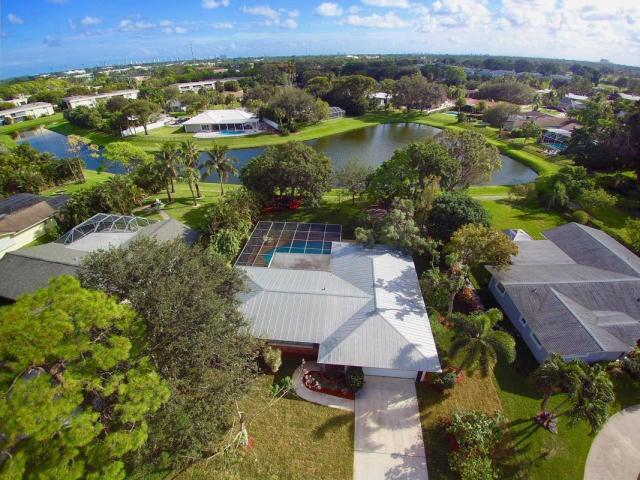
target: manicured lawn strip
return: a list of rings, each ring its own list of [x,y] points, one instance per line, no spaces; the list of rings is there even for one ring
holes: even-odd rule
[[[248,432],[256,441],[251,451],[242,455],[240,462],[233,466],[234,478],[242,479],[269,480],[273,479],[284,480],[314,479],[323,480],[351,480],[353,473],[354,418],[353,413],[309,403],[292,396],[279,401],[268,410],[255,418],[248,426]],[[238,405],[250,420],[254,414],[264,408],[270,398],[269,387],[274,381],[274,375],[261,374],[251,390]],[[215,478],[215,472],[207,469],[206,465],[197,465],[178,478],[186,479],[197,478]],[[301,359],[284,357],[282,367],[275,377],[275,381],[291,374]]]
[[[534,201],[529,201],[511,200],[507,198],[492,200],[484,200],[480,197],[476,199],[490,212],[492,226],[498,230],[519,228],[524,230],[535,239],[539,239],[543,238],[542,232],[563,224],[570,220],[557,213],[546,211]]]
[[[457,478],[449,469],[449,463],[450,442],[439,426],[441,420],[451,415],[457,410],[477,410],[487,413],[492,413],[502,410],[502,405],[491,376],[483,377],[475,373],[472,377],[465,375],[461,382],[445,394],[435,391],[425,384],[421,383],[416,385],[429,473],[429,478],[436,479],[452,479]],[[447,351],[454,331],[439,329],[435,336],[441,361],[447,360]]]
[[[122,141],[123,139],[117,136],[97,130],[86,129],[72,124],[65,120],[52,125],[48,125],[47,129],[66,136],[71,135],[77,135],[86,138],[95,144],[103,146],[115,141]]]
[[[471,196],[478,198],[484,196],[508,196],[511,186],[505,185],[489,185],[485,186],[473,186],[469,187],[468,192]]]
[[[94,170],[83,169],[84,174],[86,181],[83,183],[71,183],[56,186],[42,192],[40,194],[47,196],[52,196],[56,195],[56,192],[62,191],[66,194],[70,194],[82,190],[91,188],[94,186],[107,180],[116,174],[105,172],[98,172]]]

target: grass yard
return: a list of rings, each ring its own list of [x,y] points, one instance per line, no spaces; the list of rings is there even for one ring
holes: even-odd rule
[[[313,404],[292,396],[279,401],[269,410],[256,417],[248,426],[249,433],[255,440],[254,449],[242,455],[238,463],[234,464],[229,477],[223,476],[204,465],[195,466],[178,478],[184,479],[203,478],[224,478],[262,480],[296,480],[303,479],[326,480],[351,480],[353,472],[354,418],[353,413]],[[283,357],[283,366],[275,376],[262,373],[239,406],[249,419],[263,408],[270,399],[269,385],[285,376],[290,376],[301,359],[294,357]]]
[[[82,169],[86,180],[84,183],[67,183],[69,184],[55,186],[42,192],[41,194],[47,196],[53,196],[57,194],[56,192],[64,192],[65,194],[69,194],[92,187],[107,180],[115,174],[104,172],[98,172],[94,170]]]
[[[570,220],[557,213],[547,211],[540,207],[536,201],[529,201],[511,200],[507,198],[489,199],[482,199],[482,197],[476,197],[480,202],[490,213],[492,226],[497,229],[511,229],[516,228],[523,229],[535,239],[543,239],[542,232],[563,224]]]

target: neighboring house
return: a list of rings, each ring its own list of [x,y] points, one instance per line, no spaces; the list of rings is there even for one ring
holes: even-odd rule
[[[121,97],[129,99],[138,99],[139,90],[133,89],[121,90],[91,95],[79,95],[67,97],[63,99],[67,108],[69,109],[73,109],[80,106],[95,107],[98,102],[105,102],[114,97]]]
[[[492,276],[489,288],[538,361],[543,362],[550,353],[559,353],[567,360],[578,359],[590,362],[616,359],[633,349],[640,340],[640,258],[602,231],[575,223],[570,223],[545,232],[546,240],[516,239],[519,249],[518,255],[512,258],[512,266],[503,270],[487,267]]]
[[[13,98],[4,100],[0,100],[0,102],[4,102],[11,103],[15,106],[17,107],[25,105],[28,103],[28,100],[31,95],[20,94]]]
[[[221,82],[222,85],[227,81],[231,81],[233,80],[238,81],[242,77],[232,77],[228,78],[222,78],[199,81],[179,83],[172,84],[169,86],[176,87],[181,92],[192,91],[196,92],[203,88],[206,89],[213,89],[216,87],[216,83]]]
[[[35,102],[33,103],[23,105],[0,111],[0,120],[2,124],[7,123],[6,119],[10,117],[12,122],[18,122],[30,119],[54,114],[54,109],[52,104],[45,102]]]
[[[370,95],[369,98],[376,103],[378,107],[386,107],[390,104],[392,97],[392,95],[388,93],[382,92],[377,92]]]
[[[564,152],[568,147],[572,135],[572,131],[562,128],[545,128],[542,132],[539,141],[539,143],[555,152]]]
[[[259,129],[259,118],[253,113],[240,109],[231,109],[227,110],[208,110],[195,116],[183,123],[184,128],[186,133],[201,133],[222,135],[231,134],[254,133]]]
[[[13,301],[21,294],[28,293],[45,286],[50,278],[64,274],[75,275],[82,258],[94,251],[127,244],[137,238],[150,237],[165,241],[181,238],[189,244],[195,243],[198,237],[198,232],[173,219],[158,221],[153,221],[146,218],[108,214],[97,214],[68,232],[55,242],[14,251],[6,254],[0,261],[0,298]]]
[[[286,352],[297,352],[321,364],[362,367],[365,374],[415,379],[420,380],[426,372],[440,371],[440,363],[412,257],[390,247],[378,245],[371,248],[341,241],[341,226],[337,225],[260,221],[235,264],[247,275],[249,291],[241,295],[241,309],[252,324],[252,333]]]
[[[329,114],[328,118],[330,119],[341,118],[345,116],[346,112],[345,110],[340,107],[334,106],[330,106],[329,109]]]
[[[461,110],[468,113],[474,113],[478,108],[482,101],[485,105],[485,109],[489,109],[494,107],[498,104],[495,101],[487,99],[478,99],[469,97],[465,99],[467,104]]]
[[[563,111],[578,110],[584,109],[586,107],[585,104],[589,97],[571,93],[567,93],[564,97],[559,103],[558,108]]]
[[[66,196],[44,197],[29,193],[20,193],[0,201],[0,259],[8,252],[24,247],[44,234],[46,223],[55,216],[60,208],[70,198]]]
[[[638,95],[629,94],[627,93],[618,92],[611,94],[609,97],[610,100],[621,99],[626,100],[634,102],[640,101],[640,96]]]

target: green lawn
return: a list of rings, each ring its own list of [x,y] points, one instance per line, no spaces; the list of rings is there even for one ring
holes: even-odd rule
[[[499,230],[506,229],[519,228],[524,230],[534,238],[538,239],[542,238],[542,232],[563,224],[570,220],[554,212],[549,212],[540,207],[536,201],[531,201],[511,200],[507,198],[484,200],[480,197],[476,197],[480,202],[490,213],[492,226]]]
[[[74,193],[80,190],[91,188],[97,184],[105,181],[114,174],[106,172],[98,172],[94,170],[82,169],[85,177],[85,182],[81,183],[71,183],[56,186],[42,192],[42,195],[49,196],[56,195],[56,192],[62,192],[66,194]]]
[[[349,480],[353,477],[354,413],[313,404],[292,395],[279,401],[267,411],[256,417],[248,426],[249,434],[256,440],[252,450],[243,454],[228,476],[218,474],[214,469],[202,464],[192,468],[179,477],[183,479],[203,478],[218,478],[264,480],[296,480],[303,479],[326,480]],[[284,357],[282,367],[276,375],[261,374],[251,390],[239,404],[240,409],[245,412],[248,419],[264,408],[270,398],[269,387],[274,381],[278,382],[284,376],[290,376],[301,359]]]

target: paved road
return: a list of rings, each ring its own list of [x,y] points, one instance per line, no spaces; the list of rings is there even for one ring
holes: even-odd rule
[[[354,480],[428,480],[427,467],[414,380],[385,377],[367,376],[365,386],[356,396],[355,405],[355,427]]]
[[[607,421],[602,429],[597,435],[590,449],[585,468],[584,480],[640,480],[640,405],[627,408],[616,414]]]

